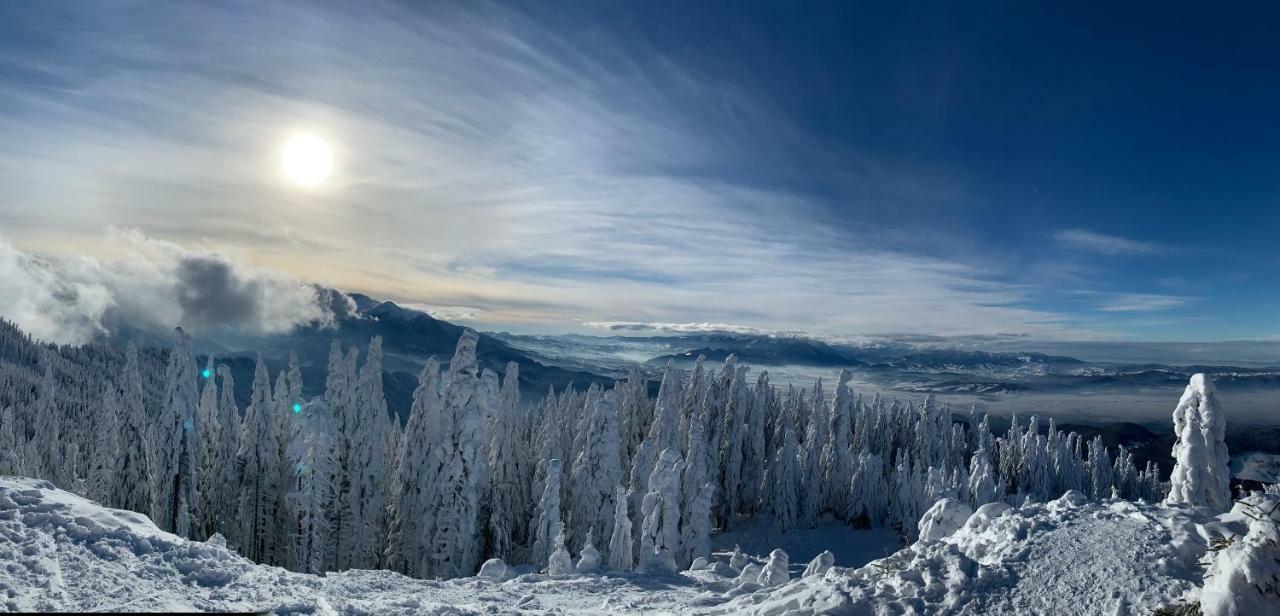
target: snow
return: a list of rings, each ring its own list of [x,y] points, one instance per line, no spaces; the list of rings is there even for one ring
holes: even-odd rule
[[[1228,466],[1229,455],[1225,443],[1225,419],[1218,405],[1212,381],[1201,372],[1192,376],[1173,414],[1175,433],[1178,439],[1173,451],[1176,462],[1171,475],[1171,489],[1165,501],[1171,504],[1185,504],[1208,507],[1222,512],[1230,507],[1230,474]]]
[[[857,568],[847,568],[852,548],[835,540],[831,554],[815,548],[842,534],[859,538],[867,549],[878,531],[857,531],[824,519],[817,530],[777,535],[797,550],[779,544],[762,551],[746,539],[773,526],[747,520],[713,539],[720,548],[729,540],[752,546],[739,562],[742,574],[728,565],[732,552],[718,550],[705,568],[685,572],[536,574],[528,567],[489,561],[477,577],[440,581],[412,579],[393,572],[358,570],[315,576],[252,563],[213,541],[200,543],[161,531],[143,515],[106,508],[35,479],[0,476],[0,610],[185,610],[284,611],[322,613],[459,614],[548,610],[579,614],[683,613],[704,614],[796,614],[826,611],[859,614],[1055,614],[1148,613],[1157,607],[1199,598],[1205,548],[1212,537],[1238,535],[1266,539],[1240,511],[1212,517],[1203,509],[1112,500],[1091,503],[1075,492],[1053,501],[1012,508],[995,503],[981,507],[949,536],[921,542]],[[1224,550],[1214,569],[1231,571],[1230,564],[1259,558],[1257,551],[1238,557]],[[1238,584],[1229,572],[1210,584]],[[930,512],[956,509],[934,506]]]
[[[1229,516],[1247,519],[1248,531],[1243,537],[1235,537],[1228,546],[1212,554],[1204,588],[1200,596],[1201,606],[1205,616],[1242,616],[1280,612],[1280,497],[1273,495],[1254,495],[1237,502]]]

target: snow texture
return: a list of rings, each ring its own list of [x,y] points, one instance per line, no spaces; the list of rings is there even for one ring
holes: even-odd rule
[[[1072,493],[1051,502],[1014,508],[999,504],[984,505],[948,538],[918,543],[856,570],[833,566],[821,573],[827,553],[806,568],[808,576],[792,570],[785,551],[775,549],[766,562],[742,556],[742,574],[727,565],[731,554],[719,551],[707,568],[686,572],[581,574],[568,571],[553,578],[491,559],[480,576],[446,581],[418,580],[388,571],[353,570],[319,576],[254,564],[212,540],[201,544],[160,530],[141,514],[106,508],[35,479],[2,477],[0,489],[0,609],[16,611],[95,610],[275,611],[281,613],[463,614],[555,611],[580,614],[688,613],[693,614],[789,614],[834,613],[869,614],[1060,614],[1147,613],[1160,606],[1198,597],[1201,559],[1209,537],[1249,531],[1247,537],[1217,556],[1206,596],[1243,583],[1259,583],[1255,574],[1271,563],[1257,548],[1276,538],[1237,512],[1214,518],[1201,510],[1109,500],[1097,504]],[[1267,614],[1274,602],[1238,606],[1235,610],[1207,614]]]

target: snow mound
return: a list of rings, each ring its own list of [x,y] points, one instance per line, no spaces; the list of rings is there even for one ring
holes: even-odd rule
[[[1213,532],[1228,534],[1227,524],[1196,509],[1120,501],[1086,502],[1077,492],[1048,503],[1029,503],[1017,509],[996,503],[982,506],[952,533],[940,540],[922,541],[858,569],[833,568],[823,577],[803,578],[768,592],[743,596],[723,607],[720,613],[779,614],[807,614],[825,611],[855,614],[1016,614],[1091,615],[1117,613],[1149,613],[1158,607],[1196,598],[1204,571],[1197,565]],[[955,508],[942,506],[934,513],[955,513]]]
[[[35,479],[0,477],[0,611],[273,611],[279,613],[455,614],[537,612],[610,615],[644,613],[721,614],[1070,614],[1148,613],[1155,607],[1198,598],[1202,571],[1197,564],[1212,537],[1244,533],[1248,518],[1230,513],[1214,518],[1201,509],[1111,501],[1091,503],[1070,493],[1055,501],[1012,509],[1001,505],[983,505],[948,536],[918,543],[855,570],[828,564],[836,558],[826,552],[806,567],[777,549],[767,562],[739,558],[742,574],[727,565],[728,554],[720,551],[707,568],[686,572],[543,575],[491,560],[481,576],[444,581],[412,579],[392,572],[359,570],[316,576],[254,564],[215,542],[193,542],[159,531],[145,516],[106,508]],[[955,508],[943,506],[942,527],[955,526]]]

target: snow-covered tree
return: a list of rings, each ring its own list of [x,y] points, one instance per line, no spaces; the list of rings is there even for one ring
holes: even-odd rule
[[[849,505],[844,517],[850,522],[871,527],[879,526],[885,520],[888,497],[883,462],[879,455],[863,451],[859,456],[850,482],[849,495]]]
[[[987,503],[996,501],[1002,498],[1004,494],[1004,487],[999,483],[991,464],[990,455],[986,449],[981,448],[973,453],[970,464],[968,491],[971,505],[975,508]]]
[[[822,452],[823,486],[824,506],[826,510],[837,512],[837,515],[845,515],[845,505],[850,501],[850,480],[853,475],[856,459],[851,447],[854,396],[847,385],[852,375],[848,370],[841,369],[830,408],[829,425],[829,437]]]
[[[627,505],[626,491],[620,485],[616,488],[615,495],[614,525],[610,539],[608,551],[608,565],[611,570],[622,571],[630,571],[634,565],[632,527]]]
[[[122,447],[121,439],[123,431],[120,424],[120,403],[114,384],[108,383],[103,387],[101,400],[95,419],[95,437],[94,446],[91,453],[89,475],[90,497],[98,502],[108,506],[120,506],[119,499],[124,488],[120,484],[120,469],[119,458]]]
[[[434,573],[430,541],[435,532],[435,515],[439,497],[438,480],[452,449],[453,417],[444,413],[440,390],[439,362],[432,356],[422,370],[413,397],[411,412],[403,434],[403,445],[399,452],[396,477],[390,491],[389,501],[391,525],[385,561],[387,567],[414,577],[425,577]]]
[[[615,392],[611,390],[604,393],[587,412],[583,449],[574,464],[571,478],[573,499],[570,509],[573,535],[577,541],[588,536],[608,536],[612,534],[614,507],[614,488],[621,482],[620,451],[617,414],[618,410]]]
[[[17,417],[11,405],[0,406],[0,475],[21,475],[27,472],[23,453],[25,446],[19,434],[21,430],[17,423]]]
[[[652,402],[648,397],[647,388],[647,381],[638,370],[634,369],[629,372],[627,379],[620,384],[621,396],[619,403],[621,449],[620,459],[624,469],[630,469],[632,458],[643,441],[653,417]]]
[[[286,451],[286,461],[294,471],[291,475],[293,482],[288,488],[284,503],[285,533],[284,564],[295,570],[311,573],[333,570],[336,556],[332,533],[332,514],[336,500],[336,428],[327,403],[321,399],[316,399],[302,406],[292,422],[291,441]]]
[[[38,477],[46,479],[64,488],[69,488],[63,450],[64,444],[61,427],[61,413],[56,402],[57,386],[52,366],[54,355],[51,351],[44,355],[44,368],[33,413],[34,434],[32,440],[36,455],[36,473]]]
[[[488,418],[491,414],[485,404],[499,396],[497,391],[482,392],[476,357],[477,333],[468,329],[463,332],[443,381],[443,412],[452,416],[452,449],[444,464],[439,483],[440,498],[433,544],[436,574],[443,577],[454,577],[473,574],[480,564],[482,497],[488,485],[488,464],[484,451]],[[495,377],[485,381],[496,383]]]
[[[688,569],[697,558],[709,558],[711,554],[710,536],[711,532],[711,510],[716,491],[716,485],[707,481],[682,511],[680,550],[681,557],[677,564],[682,569]]]
[[[706,450],[705,425],[705,414],[701,409],[691,414],[688,425],[689,430],[686,436],[686,455],[681,480],[680,494],[682,527],[682,547],[679,553],[674,555],[680,568],[687,568],[695,557],[702,554],[693,554],[692,550],[696,547],[693,542],[683,542],[686,532],[690,538],[695,531],[693,523],[701,508],[701,494],[708,482],[709,474],[709,461]],[[706,523],[709,528],[711,522],[709,518]],[[710,508],[705,514],[710,517]]]
[[[639,560],[643,569],[675,571],[675,556],[679,549],[679,525],[680,517],[679,494],[679,481],[684,465],[677,448],[668,448],[662,452],[647,482],[649,489],[643,500],[641,510],[643,521],[641,529]]]
[[[1219,511],[1225,511],[1231,504],[1227,447],[1225,443],[1225,418],[1219,407],[1211,380],[1205,374],[1199,373],[1192,376],[1173,414],[1174,429],[1177,440],[1172,454],[1176,461],[1170,478],[1171,488],[1165,502],[1169,504],[1182,504],[1207,507]]]
[[[151,499],[150,422],[145,412],[144,391],[137,347],[130,341],[125,352],[125,365],[122,376],[123,394],[120,398],[121,406],[122,449],[119,461],[119,484],[122,489],[115,503],[123,508],[140,512],[150,512]]]
[[[774,398],[774,394],[767,371],[761,371],[754,386],[744,429],[743,459],[742,463],[743,475],[741,480],[740,509],[745,513],[753,514],[759,511],[762,499],[760,479],[769,462],[769,453],[766,447],[767,440],[766,427],[770,424],[769,420]]]
[[[654,416],[647,435],[634,456],[629,476],[628,490],[629,508],[636,517],[632,524],[638,527],[643,527],[642,500],[649,491],[648,480],[654,469],[662,452],[668,449],[683,451],[680,435],[686,433],[681,430],[681,401],[680,376],[669,362],[664,371],[654,409]],[[691,382],[690,388],[697,383]],[[684,424],[686,428],[688,424],[687,419]]]
[[[801,451],[802,471],[802,487],[797,519],[798,525],[808,528],[815,526],[823,504],[822,493],[823,480],[822,453],[825,449],[829,433],[829,424],[826,409],[826,401],[821,379],[817,379],[809,406],[809,422]]]
[[[489,517],[488,524],[490,557],[509,558],[513,547],[523,543],[525,525],[523,519],[529,508],[529,478],[525,478],[526,458],[530,453],[522,447],[519,401],[518,367],[515,362],[509,362],[506,369],[488,445],[490,480],[488,499]]]
[[[548,560],[547,569],[547,573],[552,576],[573,574],[574,570],[570,554],[566,547],[566,543],[565,528],[563,523],[560,523],[554,541],[554,548]]]
[[[170,354],[166,374],[166,391],[160,414],[154,425],[152,493],[151,518],[160,528],[185,537],[191,537],[192,509],[198,505],[196,454],[198,446],[198,428],[196,422],[198,402],[196,378],[196,366],[188,337],[179,327],[176,331],[176,343]]]
[[[556,534],[562,532],[560,503],[561,463],[558,459],[547,460],[547,473],[542,494],[535,512],[534,539],[530,559],[540,569],[548,562],[555,548],[553,542]]]
[[[197,414],[197,423],[200,427],[196,454],[197,472],[200,501],[196,508],[199,514],[196,530],[196,537],[207,537],[221,527],[220,522],[215,522],[219,486],[214,482],[228,478],[220,477],[216,467],[221,463],[227,463],[231,461],[219,459],[219,447],[221,443],[223,429],[220,422],[218,388],[214,376],[214,365],[213,358],[209,357],[201,374],[204,385],[201,389]]]
[[[740,502],[740,488],[743,472],[743,460],[744,430],[747,420],[751,399],[747,382],[748,366],[738,366],[735,371],[729,389],[720,432],[723,436],[723,442],[715,441],[719,448],[719,454],[713,457],[721,461],[720,484],[719,505],[722,528],[730,529]]]
[[[276,553],[277,485],[279,474],[275,466],[278,462],[271,412],[272,404],[269,388],[269,374],[260,354],[257,360],[249,405],[246,409],[237,447],[236,462],[240,490],[238,516],[240,523],[238,551],[249,559],[262,560]]]
[[[761,487],[762,492],[768,495],[771,512],[777,530],[785,533],[797,527],[799,523],[799,505],[802,480],[797,439],[794,428],[789,418],[783,418],[781,429],[781,444],[771,460],[766,484]]]

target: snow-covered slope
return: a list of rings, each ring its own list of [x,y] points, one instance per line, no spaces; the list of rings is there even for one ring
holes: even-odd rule
[[[1052,502],[1011,509],[1001,504],[985,505],[945,539],[918,543],[859,569],[830,568],[827,572],[769,588],[743,578],[722,552],[708,568],[681,574],[597,574],[554,577],[527,573],[501,580],[469,578],[440,582],[413,579],[385,571],[356,571],[320,576],[291,573],[279,568],[256,565],[213,543],[191,542],[158,530],[145,516],[106,508],[35,479],[0,477],[0,610],[270,610],[289,613],[478,613],[483,612],[658,613],[1043,614],[1149,613],[1153,608],[1195,597],[1203,570],[1197,565],[1212,534],[1228,535],[1242,531],[1230,514],[1216,518],[1191,509],[1115,501],[1091,504],[1074,492]],[[800,578],[806,562],[791,562],[791,578]],[[756,557],[748,567],[765,564]]]

